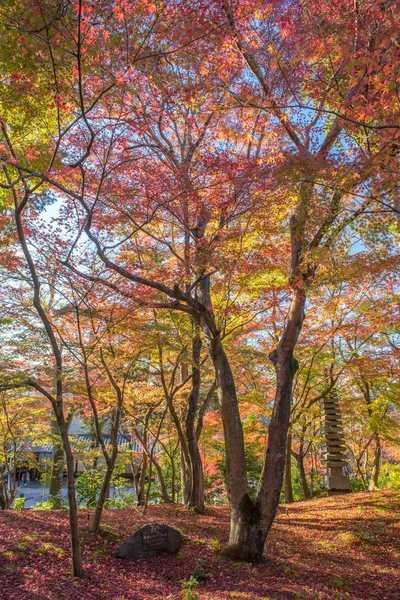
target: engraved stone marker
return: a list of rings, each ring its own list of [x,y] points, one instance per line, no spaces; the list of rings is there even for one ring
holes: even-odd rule
[[[149,533],[142,532],[143,546],[143,551],[147,552],[155,550],[164,550],[168,545],[168,530],[158,528]]]
[[[150,558],[159,556],[176,554],[184,541],[180,532],[166,525],[156,523],[143,526],[130,538],[119,546],[113,554],[113,558],[121,558],[133,560],[141,558]]]

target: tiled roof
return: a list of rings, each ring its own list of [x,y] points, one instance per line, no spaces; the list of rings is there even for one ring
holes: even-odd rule
[[[26,452],[49,454],[53,453],[53,444],[49,442],[38,445],[33,444],[28,439],[23,445],[17,449],[19,453]],[[132,452],[137,453],[142,453],[142,446],[132,439],[131,436],[126,436],[118,435],[117,440],[118,447],[121,449],[131,449]],[[81,444],[82,442],[86,443],[85,449],[87,450],[95,447],[96,441],[94,437],[89,434],[74,434],[68,437],[70,437],[72,447],[76,447],[78,443]],[[110,436],[104,436],[104,441],[106,445],[110,444]]]

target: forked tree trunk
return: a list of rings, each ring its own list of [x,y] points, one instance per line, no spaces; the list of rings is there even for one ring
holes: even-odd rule
[[[307,426],[303,426],[303,430],[300,436],[299,452],[292,450],[292,454],[296,460],[299,471],[303,494],[304,499],[310,499],[311,495],[306,476],[304,464],[304,459],[310,448],[310,444],[305,451],[304,444],[304,437]]]
[[[167,487],[162,469],[160,464],[153,454],[152,457],[150,451],[145,445],[145,438],[147,444],[147,436],[142,436],[137,428],[133,427],[134,431],[137,438],[141,444],[143,449],[143,454],[144,452],[149,460],[150,458],[156,470],[158,478],[160,483],[162,498],[164,503],[171,503],[172,501],[168,493]]]
[[[286,442],[289,425],[294,376],[299,364],[294,357],[294,352],[304,319],[304,311],[306,299],[305,290],[301,288],[296,290],[293,294],[287,322],[277,349],[271,353],[270,358],[275,367],[277,381],[275,399],[272,415],[268,430],[268,441],[265,461],[258,498],[262,505],[262,518],[264,535],[267,535],[274,521],[278,509],[280,492],[284,473],[287,444]]]
[[[240,505],[240,513],[238,521],[231,537],[234,542],[232,550],[236,557],[246,561],[257,562],[261,560],[267,535],[275,519],[279,504],[280,495],[284,473],[287,444],[287,436],[289,425],[294,375],[297,369],[297,362],[293,355],[303,322],[306,296],[304,289],[299,289],[294,292],[289,313],[288,321],[276,350],[270,354],[270,358],[275,367],[277,381],[274,406],[268,430],[268,440],[265,461],[259,491],[255,500],[243,499]]]
[[[292,457],[292,436],[290,432],[289,432],[287,437],[286,458],[285,472],[284,483],[284,500],[286,504],[293,503],[294,501],[292,482],[291,455]]]
[[[106,448],[102,434],[101,434],[98,416],[93,397],[89,380],[87,388],[89,398],[92,406],[93,414],[95,421],[97,440],[101,445],[103,454],[107,467],[106,473],[99,493],[92,522],[89,529],[92,533],[96,533],[99,529],[105,502],[109,496],[110,485],[119,451],[118,446],[118,431],[122,414],[123,398],[124,400],[123,391],[124,387],[121,388],[117,381],[112,374],[104,357],[102,349],[100,347],[100,359],[110,383],[114,390],[117,401],[116,406],[112,413],[111,421],[110,442],[112,448],[110,454]],[[87,373],[87,364],[85,361],[85,370]]]
[[[152,462],[157,472],[158,479],[160,484],[163,503],[169,504],[173,502],[172,501],[168,493],[167,487],[163,473],[160,465],[158,461],[153,457]]]

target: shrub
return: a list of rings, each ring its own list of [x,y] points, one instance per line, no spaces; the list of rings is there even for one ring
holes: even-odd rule
[[[113,498],[107,499],[105,503],[105,507],[110,509],[121,508],[128,508],[136,505],[136,495],[132,492],[123,492]]]
[[[349,481],[350,484],[350,488],[351,492],[357,492],[364,491],[364,486],[362,481],[361,480],[354,477],[351,477]]]
[[[14,500],[14,502],[13,506],[14,510],[23,510],[25,506],[26,497],[19,497]]]
[[[86,471],[79,476],[76,481],[76,494],[78,502],[83,506],[87,508],[94,508],[96,504],[98,495],[103,479],[103,474],[99,469],[94,471]]]
[[[46,510],[65,509],[69,506],[68,505],[67,501],[63,499],[62,503],[57,503],[57,505],[55,505],[53,501],[51,499],[46,501],[37,503],[36,504],[33,509],[34,510]]]
[[[382,466],[381,475],[379,479],[379,487],[383,489],[389,489],[400,490],[400,464],[386,464]]]

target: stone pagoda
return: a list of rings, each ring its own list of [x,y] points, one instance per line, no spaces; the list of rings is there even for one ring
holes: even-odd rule
[[[326,466],[326,474],[324,477],[324,484],[329,491],[350,491],[349,479],[343,472],[343,468],[347,465],[346,448],[344,442],[342,422],[337,390],[333,389],[330,393],[324,397],[322,404],[322,432],[324,440],[324,462]]]

